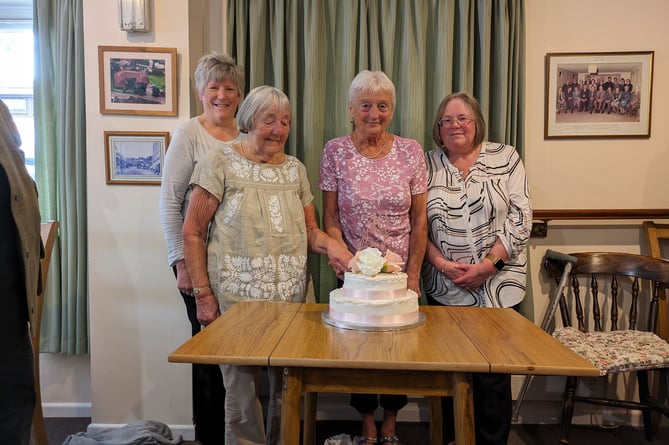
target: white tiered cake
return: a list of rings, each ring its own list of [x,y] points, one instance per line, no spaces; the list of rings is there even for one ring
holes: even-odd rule
[[[393,263],[387,258],[400,259],[391,252],[387,252],[386,257],[382,257],[380,251],[374,248],[369,248],[359,252],[351,262],[352,271],[345,274],[343,288],[334,290],[330,294],[329,321],[346,327],[393,328],[416,325],[420,320],[418,301],[418,296],[414,291],[407,289],[407,274],[400,271],[399,263]]]

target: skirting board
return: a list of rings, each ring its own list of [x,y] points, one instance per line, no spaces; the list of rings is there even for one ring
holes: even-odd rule
[[[92,417],[92,403],[42,403],[43,417]]]

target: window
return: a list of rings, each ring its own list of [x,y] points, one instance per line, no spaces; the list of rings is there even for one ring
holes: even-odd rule
[[[6,1],[0,1],[0,60],[4,61],[0,65],[0,98],[8,106],[20,133],[22,141],[21,148],[24,152],[27,168],[33,179],[35,174],[34,117],[33,94],[34,62],[33,28],[32,17],[32,2],[28,0]]]

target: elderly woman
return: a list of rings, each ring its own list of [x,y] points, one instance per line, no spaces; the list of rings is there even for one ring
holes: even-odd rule
[[[438,148],[427,153],[428,183],[427,209],[428,227],[428,241],[423,273],[423,285],[429,304],[436,305],[487,307],[517,307],[525,296],[527,259],[526,247],[531,231],[532,214],[525,171],[521,159],[513,146],[485,141],[486,126],[478,101],[468,94],[462,92],[446,96],[439,106],[433,126],[433,138]],[[509,375],[487,374],[475,374],[473,378],[476,444],[506,444],[511,422],[511,381]],[[444,440],[453,440],[453,408],[451,398],[444,398],[441,403],[444,414]]]
[[[280,302],[301,302],[305,300],[307,280],[307,252],[328,253],[330,263],[338,264],[348,260],[348,252],[319,229],[305,167],[298,159],[283,152],[291,124],[290,102],[284,93],[274,87],[262,86],[252,90],[240,107],[237,118],[240,129],[249,135],[245,140],[212,149],[205,160],[196,166],[191,181],[193,190],[183,229],[185,258],[194,289],[198,320],[206,326],[235,303],[244,300],[264,300]],[[256,391],[258,375],[254,367],[221,365],[226,389],[225,442],[231,444],[255,444],[278,443],[278,412],[273,405],[281,390],[280,377],[270,370],[270,401],[266,435],[261,407]]]
[[[184,262],[182,227],[189,200],[189,183],[194,167],[211,150],[239,141],[245,137],[238,130],[235,114],[243,97],[244,87],[244,70],[227,55],[214,53],[203,56],[199,61],[195,71],[195,87],[204,110],[202,114],[178,126],[173,133],[166,156],[160,195],[160,214],[162,227],[167,243],[169,264],[176,276],[177,286],[185,304],[193,336],[200,331],[201,325],[196,316],[196,304],[192,294],[192,283]],[[219,366],[214,365],[193,364],[192,377],[193,419],[195,427],[195,438],[205,445],[223,443],[220,425],[224,416],[225,391]]]
[[[400,255],[404,263],[402,268],[408,275],[408,287],[420,294],[420,270],[426,247],[426,173],[423,149],[417,141],[392,134],[388,130],[395,108],[395,87],[382,71],[365,71],[359,73],[351,83],[348,96],[348,109],[353,127],[352,133],[331,140],[325,145],[321,161],[319,187],[323,191],[324,209],[324,223],[326,232],[349,250],[351,255],[367,247],[376,247],[383,253],[390,250]],[[380,404],[385,409],[380,441],[382,445],[399,443],[395,433],[396,412],[408,403],[406,396],[381,395],[379,402],[377,395],[353,394],[350,403],[360,413],[362,420],[362,438],[360,444],[377,444],[377,430],[373,413]],[[347,270],[332,265],[339,278]]]

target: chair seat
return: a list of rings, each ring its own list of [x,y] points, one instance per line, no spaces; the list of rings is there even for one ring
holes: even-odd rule
[[[602,376],[609,373],[669,367],[669,344],[654,333],[634,330],[623,330],[607,332],[597,332],[585,333],[573,327],[563,327],[555,330],[553,336],[566,346],[583,357],[599,369]]]

